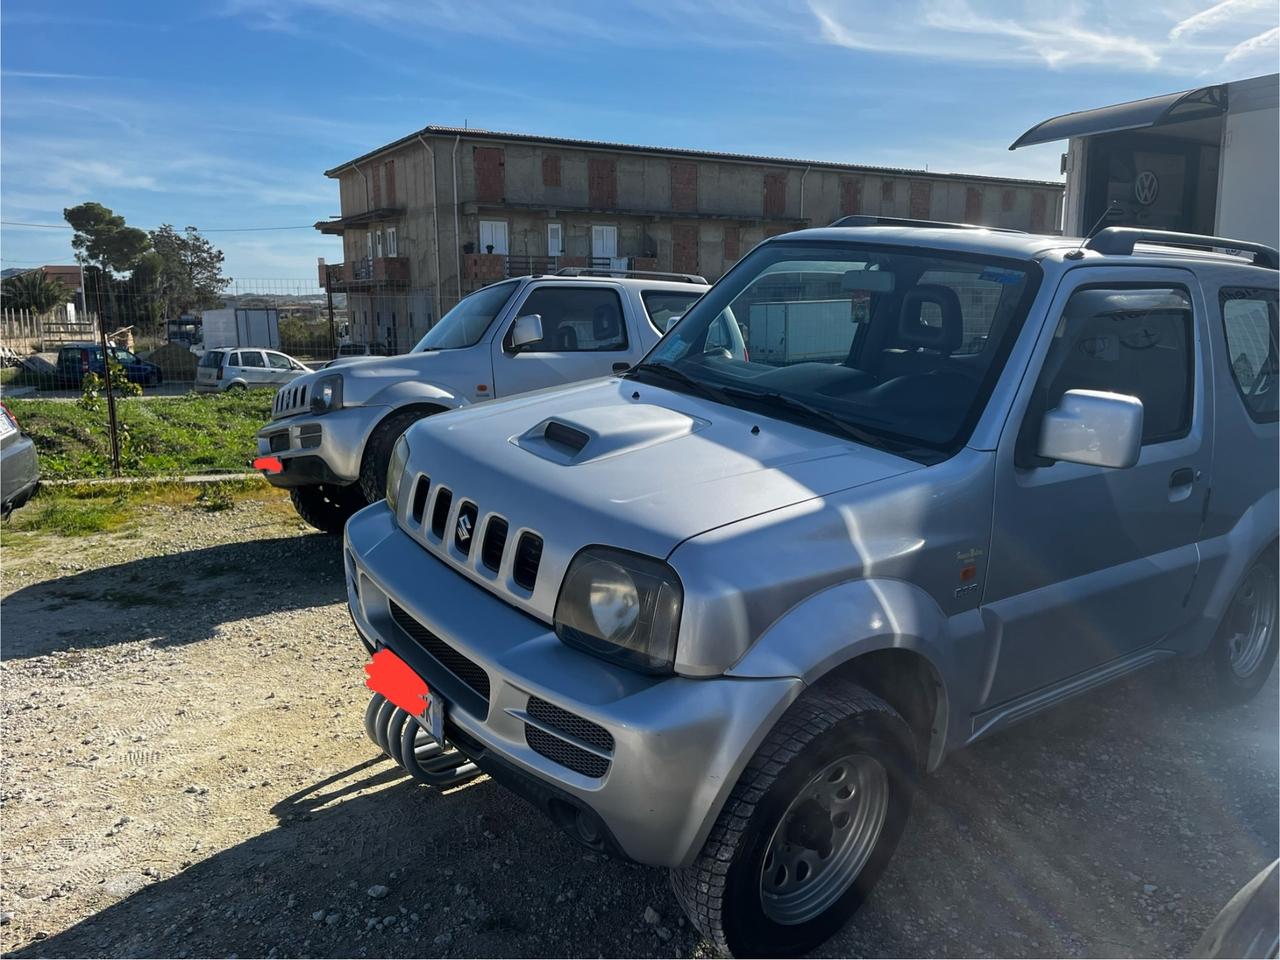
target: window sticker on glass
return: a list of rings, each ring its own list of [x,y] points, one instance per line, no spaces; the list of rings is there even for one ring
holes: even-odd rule
[[[652,361],[668,362],[678,359],[689,347],[688,342],[673,334],[661,340],[651,355]]]
[[[1006,284],[1015,284],[1020,282],[1023,277],[1023,273],[1019,271],[992,267],[987,267],[981,273],[978,279],[985,281]]]

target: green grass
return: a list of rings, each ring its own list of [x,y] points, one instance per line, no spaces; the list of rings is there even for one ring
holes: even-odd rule
[[[63,496],[40,496],[27,507],[15,512],[8,528],[15,532],[39,531],[65,537],[75,537],[117,529],[129,519],[130,513],[126,499],[115,494],[84,499]]]
[[[118,417],[128,433],[122,457],[122,474],[133,476],[184,475],[224,471],[246,471],[256,451],[255,432],[269,420],[273,394],[267,390],[242,393],[117,400]],[[36,442],[44,479],[87,479],[111,476],[110,446],[105,400],[89,411],[72,401],[21,398],[5,400],[24,431]]]

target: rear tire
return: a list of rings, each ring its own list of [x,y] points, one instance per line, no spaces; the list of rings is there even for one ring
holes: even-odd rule
[[[793,956],[810,951],[836,933],[864,901],[889,862],[905,826],[914,789],[916,760],[911,729],[892,707],[863,688],[850,683],[834,682],[808,690],[783,716],[750,761],[718,817],[703,848],[691,866],[670,871],[673,891],[695,927],[726,956]]]
[[[1254,697],[1265,684],[1277,659],[1277,629],[1280,618],[1280,601],[1277,597],[1277,552],[1273,546],[1250,567],[1240,581],[1208,649],[1200,656],[1180,663],[1185,685],[1196,699],[1211,706],[1231,706],[1243,704]]]
[[[358,485],[364,496],[366,503],[374,503],[385,498],[388,467],[395,443],[411,425],[437,411],[431,410],[413,409],[392,414],[376,427],[366,444],[359,476]]]
[[[357,487],[345,487],[323,484],[323,485],[294,487],[290,489],[290,498],[296,511],[305,522],[326,533],[341,534],[349,517],[366,505]]]

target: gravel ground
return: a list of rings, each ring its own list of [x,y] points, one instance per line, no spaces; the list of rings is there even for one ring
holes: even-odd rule
[[[414,784],[375,754],[362,732],[364,658],[345,611],[338,544],[300,526],[283,501],[269,499],[213,515],[174,505],[143,507],[131,529],[71,541],[30,536],[6,543],[0,627],[3,632],[3,875],[0,879],[0,947],[10,956],[706,956],[707,947],[682,920],[663,873],[584,852],[513,795],[484,778],[443,794]],[[1185,954],[1226,899],[1277,853],[1277,681],[1245,708],[1211,714],[1192,709],[1169,693],[1167,676],[1157,672],[1085,698],[960,753],[926,781],[902,847],[867,907],[823,951],[829,956],[1164,956]]]

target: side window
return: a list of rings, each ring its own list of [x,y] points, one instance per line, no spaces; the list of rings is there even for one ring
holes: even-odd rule
[[[1193,403],[1193,320],[1191,300],[1184,289],[1171,287],[1098,287],[1081,287],[1070,297],[1056,328],[1019,441],[1019,461],[1025,463],[1038,438],[1039,425],[1044,413],[1056,407],[1065,391],[1076,389],[1099,390],[1137,397],[1144,404],[1143,445],[1165,442],[1185,436],[1190,428]]]
[[[240,365],[244,367],[261,368],[265,366],[261,351],[242,351],[240,355],[241,359]]]
[[[614,289],[599,287],[567,287],[546,286],[535,289],[526,299],[517,315],[539,314],[542,321],[543,339],[525,348],[531,352],[576,352],[620,351],[627,349],[628,341],[620,297]]]
[[[227,366],[237,368],[241,366],[241,354],[238,352],[233,352],[228,354]]]
[[[1220,303],[1229,364],[1240,395],[1251,417],[1258,422],[1275,422],[1280,412],[1277,355],[1277,291],[1273,289],[1251,288],[1223,288],[1220,292]]]
[[[962,322],[962,333],[959,346],[950,352],[952,356],[972,355],[981,353],[992,336],[992,329],[1006,284],[1016,283],[1022,278],[1020,273],[991,267],[971,272],[962,272],[951,270],[929,270],[922,274],[918,282],[921,286],[932,285],[948,288],[956,295]],[[933,328],[942,328],[943,314],[938,302],[922,301],[919,319],[921,324]]]
[[[271,368],[279,370],[288,370],[292,369],[292,365],[289,359],[281,354],[271,353],[267,353],[266,357]]]
[[[676,291],[656,290],[647,290],[640,293],[643,303],[651,323],[658,332],[664,333],[669,329],[672,319],[683,315],[693,303],[700,297],[702,293],[688,293]]]

